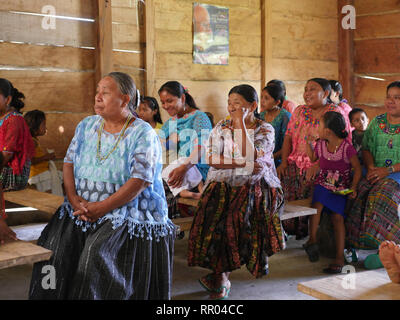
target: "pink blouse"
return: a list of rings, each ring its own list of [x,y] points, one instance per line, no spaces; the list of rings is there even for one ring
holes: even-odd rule
[[[318,133],[319,121],[313,118],[311,108],[305,105],[301,105],[296,108],[288,124],[286,135],[290,136],[292,140],[292,150],[288,158],[288,163],[295,163],[296,165],[301,171],[306,170],[312,166],[312,163],[307,154],[306,145],[309,141],[315,142],[319,137]],[[341,108],[333,104],[329,104],[324,107],[325,109],[323,114],[329,111],[335,111],[340,113],[344,116],[346,124],[346,130],[348,131],[349,135],[347,139],[351,144],[351,128],[349,119]],[[314,142],[312,146],[316,146]]]

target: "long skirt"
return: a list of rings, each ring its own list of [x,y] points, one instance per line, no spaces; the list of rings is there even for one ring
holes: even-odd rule
[[[49,260],[34,264],[29,294],[30,299],[41,300],[45,299],[102,300],[126,300],[130,299],[141,300],[153,299],[162,300],[170,299],[175,235],[168,235],[157,240],[146,240],[146,234],[144,238],[130,237],[126,223],[114,230],[109,219],[95,227],[84,232],[67,213],[60,218],[57,212],[43,231],[37,244],[54,252]],[[56,275],[55,286],[51,288],[50,280],[44,277],[49,277],[50,273],[46,274],[48,264],[53,267]],[[49,282],[48,286],[42,286],[47,281]]]
[[[3,191],[17,191],[26,188],[29,179],[31,163],[30,161],[27,161],[24,166],[20,175],[15,175],[12,168],[7,166],[5,166],[1,172],[1,176],[2,184]]]
[[[400,244],[400,225],[398,209],[400,202],[400,185],[394,180],[389,178],[385,178],[372,185],[365,179],[361,180],[358,187],[356,199],[352,201],[348,200],[349,203],[346,210],[347,218],[345,222],[346,230],[346,238],[348,246],[361,249],[377,249],[382,241],[387,240],[393,241]]]
[[[282,233],[280,217],[284,204],[283,190],[279,188],[271,188],[262,180],[251,186],[247,185],[238,187],[233,187],[223,182],[214,182],[209,184],[203,194],[194,218],[189,237],[188,260],[188,266],[198,266],[210,269],[216,273],[229,272],[240,268],[244,264],[253,276],[258,277],[268,274],[268,257],[285,248],[285,242]]]
[[[311,197],[313,193],[314,180],[306,181],[306,170],[301,171],[294,162],[288,164],[287,173],[281,181],[286,201],[289,201],[305,199]],[[303,238],[308,235],[308,222],[309,216],[300,217],[284,220],[282,223],[284,229],[287,234],[291,235],[295,235],[298,240]]]

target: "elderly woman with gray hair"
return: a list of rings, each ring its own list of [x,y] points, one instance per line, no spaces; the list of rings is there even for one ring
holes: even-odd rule
[[[66,197],[64,202],[43,231],[37,243],[53,251],[50,260],[35,264],[30,287],[30,299],[170,299],[175,231],[175,227],[168,218],[168,210],[161,177],[162,163],[161,146],[157,135],[150,125],[137,117],[134,111],[137,101],[136,87],[131,77],[123,73],[114,72],[107,75],[98,83],[94,108],[96,115],[85,118],[78,125],[64,160],[63,168]],[[46,265],[52,265],[56,273],[55,289],[45,290],[42,286],[43,277],[42,268]]]

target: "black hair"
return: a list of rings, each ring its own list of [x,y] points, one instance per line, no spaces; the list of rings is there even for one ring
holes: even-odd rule
[[[188,90],[183,87],[178,81],[168,81],[162,85],[158,91],[158,95],[159,94],[163,91],[165,91],[174,96],[181,98],[184,93],[185,97],[185,103],[190,107],[194,109],[199,109],[196,105],[196,104],[193,98],[188,92]]]
[[[8,97],[12,95],[12,91],[11,93],[13,87],[10,81],[4,78],[0,78],[0,94],[7,98]]]
[[[45,113],[39,110],[34,110],[27,112],[24,116],[24,118],[30,130],[31,135],[32,137],[36,137],[38,131],[43,121],[45,121],[46,117],[45,118]]]
[[[163,124],[161,117],[159,105],[157,101],[154,97],[146,96],[142,96],[141,99],[141,103],[146,103],[151,110],[153,111],[157,111],[157,113],[153,116],[155,122],[158,123]]]
[[[365,113],[363,114],[367,115],[365,111],[363,109],[359,108],[353,108],[352,111],[351,110],[348,116],[350,121],[351,122],[355,114],[360,113]]]
[[[4,166],[4,157],[1,151],[0,154],[0,171],[2,171]]]
[[[343,90],[342,86],[340,82],[336,80],[329,80],[329,82],[331,86],[331,90],[335,92],[339,93],[339,99],[340,101],[343,100]]]
[[[258,104],[259,101],[257,91],[251,86],[246,84],[242,84],[234,87],[230,90],[228,95],[230,95],[234,93],[241,95],[247,102],[251,103],[255,102]],[[261,118],[257,110],[257,108],[254,112],[254,116],[257,118],[261,119]]]
[[[342,114],[339,113],[334,111],[329,111],[324,114],[323,119],[325,127],[333,131],[336,136],[342,139],[344,139],[348,137],[348,133],[346,130],[346,125],[345,120]]]
[[[21,113],[21,109],[23,109],[25,105],[24,101],[23,100],[25,99],[25,95],[17,89],[14,86],[11,90],[11,93],[12,99],[10,103],[10,106],[14,108],[17,112]]]
[[[267,91],[270,96],[276,101],[278,101],[279,99],[280,102],[278,106],[281,108],[283,105],[284,100],[285,102],[285,94],[284,90],[281,86],[273,84],[268,84],[267,86],[263,88],[263,90]]]
[[[395,81],[391,83],[387,86],[387,93],[389,90],[390,89],[394,87],[400,88],[400,81],[398,80],[399,81]]]
[[[327,79],[323,78],[313,78],[311,79],[310,79],[306,82],[310,82],[310,81],[318,83],[322,88],[324,91],[328,91],[329,93],[327,99],[327,103],[333,103],[333,102],[330,98],[331,93],[332,89],[332,88],[329,81]]]
[[[214,118],[213,114],[209,112],[205,112],[205,113],[208,117],[211,123],[212,127],[216,126],[214,124]]]
[[[266,85],[267,86],[271,85],[275,85],[279,86],[283,89],[285,97],[286,95],[286,89],[285,85],[283,81],[276,79],[272,79],[274,80],[270,80]]]

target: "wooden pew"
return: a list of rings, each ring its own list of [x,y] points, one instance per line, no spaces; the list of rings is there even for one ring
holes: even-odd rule
[[[24,241],[13,241],[0,245],[0,269],[2,269],[19,265],[33,263],[50,259],[52,251],[46,249],[40,246]]]
[[[18,191],[4,192],[4,199],[7,201],[28,207],[32,207],[47,213],[54,214],[60,205],[63,203],[64,199],[62,196],[58,196],[56,195],[38,191],[34,189],[27,189],[22,190]]]
[[[284,220],[297,217],[315,214],[317,213],[317,210],[313,208],[310,208],[311,204],[311,198],[307,198],[307,199],[291,201],[285,203],[285,206],[283,214],[281,217],[281,220]],[[192,223],[193,217],[186,217],[184,218],[179,218],[171,220],[176,224],[179,220],[180,231],[189,231]],[[187,198],[178,198],[178,204],[182,204],[190,206],[197,207],[198,203],[198,200]]]
[[[400,300],[400,284],[396,284],[391,282],[384,268],[378,270],[362,271],[354,273],[354,282],[345,278],[349,274],[341,274],[307,282],[298,283],[298,291],[322,300]]]

